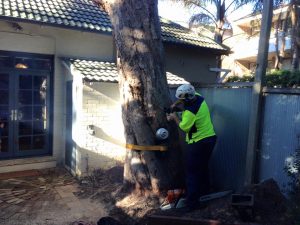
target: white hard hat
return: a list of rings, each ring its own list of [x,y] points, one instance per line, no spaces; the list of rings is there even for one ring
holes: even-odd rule
[[[156,133],[156,138],[160,140],[164,140],[168,138],[169,134],[168,130],[167,130],[164,128],[159,128]]]
[[[176,91],[176,95],[175,93],[176,98],[181,99],[193,99],[195,95],[195,91],[194,87],[190,84],[184,84],[180,86],[179,86]]]

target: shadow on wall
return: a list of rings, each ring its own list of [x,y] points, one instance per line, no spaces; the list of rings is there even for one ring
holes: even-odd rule
[[[98,149],[95,151],[91,149],[85,148],[78,146],[73,139],[73,147],[70,154],[71,156],[70,162],[66,162],[67,168],[69,164],[70,165],[68,169],[71,169],[72,174],[78,176],[84,176],[91,173],[96,169],[108,169],[115,166],[123,165],[123,161],[103,154],[101,149]],[[96,138],[114,145],[120,146],[124,147],[124,143],[112,137],[107,134],[100,128],[96,126],[93,126],[93,130],[94,132],[93,136]],[[124,150],[125,153],[125,147]]]
[[[109,169],[115,166],[119,166],[124,164],[122,162],[104,155],[88,150],[90,149],[82,148],[78,148],[77,166],[77,175],[82,176],[90,174],[95,170],[100,168],[103,169]]]
[[[123,166],[123,162],[120,161],[96,152],[94,152],[88,149],[80,147],[74,142],[74,147],[72,150],[72,161],[70,162],[72,166],[71,168],[67,166],[67,169],[75,176],[82,177],[93,173],[94,170],[99,169],[109,169],[116,166]]]
[[[103,140],[110,143],[124,147],[125,143],[121,142],[120,140],[116,139],[109,135],[101,128],[97,126],[94,126],[93,124],[94,133],[93,137],[94,135],[95,137]]]

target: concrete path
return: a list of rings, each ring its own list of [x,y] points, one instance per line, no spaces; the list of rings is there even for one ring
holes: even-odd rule
[[[53,169],[51,170],[36,171],[31,176],[27,173],[25,177],[19,176],[14,176],[10,179],[8,175],[2,181],[0,173],[0,225],[68,225],[69,225],[76,221],[83,221],[90,224],[96,224],[97,220],[102,217],[108,215],[102,204],[98,202],[93,202],[89,199],[82,199],[78,198],[76,193],[80,192],[76,180],[63,169]]]

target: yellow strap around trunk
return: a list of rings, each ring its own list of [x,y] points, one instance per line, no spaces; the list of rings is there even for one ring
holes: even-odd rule
[[[129,144],[127,144],[124,146],[128,149],[133,150],[146,150],[161,151],[167,151],[167,146],[160,146],[156,145],[150,146],[144,146]]]

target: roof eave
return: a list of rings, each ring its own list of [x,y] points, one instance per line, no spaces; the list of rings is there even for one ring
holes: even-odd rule
[[[31,20],[19,18],[3,16],[0,16],[0,20],[2,20],[10,22],[19,22],[31,24],[37,24],[37,25],[53,27],[65,29],[70,30],[72,30],[84,32],[96,33],[106,35],[112,36],[112,32],[110,31],[94,30],[86,28],[81,28],[74,26],[75,27],[62,24],[57,24],[47,23],[40,21]]]
[[[45,26],[60,28],[70,30],[93,33],[101,34],[109,36],[113,35],[111,31],[94,30],[86,28],[81,28],[74,26],[75,27],[62,24],[57,24],[47,23],[40,21],[31,20],[19,18],[3,16],[0,16],[0,20],[2,20],[10,22],[19,22],[38,25]],[[173,41],[163,40],[163,43],[171,43],[177,45],[183,46],[196,48],[199,49],[208,49],[216,53],[217,54],[223,55],[227,55],[231,52],[224,47],[224,49],[220,49],[208,47],[194,45],[186,43],[182,43]]]
[[[220,49],[208,47],[194,45],[186,43],[177,42],[173,41],[168,41],[166,40],[162,42],[169,44],[174,44],[179,46],[183,46],[191,48],[202,49],[209,50],[217,54],[223,55],[227,55],[230,54],[230,49],[227,49],[225,46],[224,49]]]

